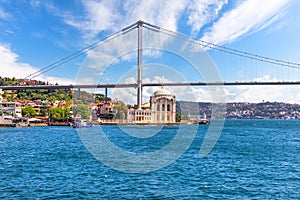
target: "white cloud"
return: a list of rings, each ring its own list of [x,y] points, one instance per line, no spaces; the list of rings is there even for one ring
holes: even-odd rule
[[[278,19],[280,15],[284,14],[287,8],[291,4],[291,0],[274,0],[271,2],[267,1],[255,0],[245,0],[238,4],[237,7],[223,14],[217,22],[213,24],[213,25],[208,32],[206,32],[202,38],[202,40],[216,43],[221,44],[231,42],[244,35],[251,33],[256,32],[266,27]]]
[[[63,17],[66,23],[79,29],[84,35],[85,39],[94,39],[101,31],[107,31],[116,32],[130,24],[135,22],[141,19],[147,22],[173,31],[177,31],[179,22],[183,16],[187,16],[186,25],[191,27],[191,33],[195,36],[206,24],[211,23],[218,19],[204,34],[201,39],[205,41],[221,44],[231,42],[243,36],[260,30],[268,26],[277,20],[280,16],[284,14],[290,4],[291,6],[291,0],[276,0],[272,1],[248,0],[238,2],[235,7],[225,13],[221,13],[221,9],[228,3],[228,0],[216,0],[200,1],[194,0],[190,1],[186,0],[179,0],[175,3],[171,1],[145,0],[138,1],[134,0],[121,1],[115,0],[109,1],[83,0],[81,1],[84,10],[83,15],[79,16],[64,12]]]
[[[95,36],[100,32],[104,30],[116,30],[120,29],[115,22],[115,21],[121,17],[118,15],[118,11],[115,9],[116,3],[117,5],[116,1],[99,1],[101,2],[88,0],[89,1],[83,1],[84,9],[87,11],[86,16],[82,17],[74,16],[71,14],[67,14],[63,17],[65,17],[65,21],[66,23],[75,27],[83,31],[86,35],[86,37],[91,38]]]
[[[46,81],[53,84],[58,83],[60,85],[68,85],[73,84],[73,80],[68,78],[57,77],[51,76],[38,76],[38,77],[34,79],[39,80]]]
[[[228,90],[227,97],[227,101],[232,102],[256,102],[256,103],[264,101],[268,101],[272,102],[276,101],[278,102],[295,103],[299,103],[300,95],[300,86],[290,85],[269,85],[267,86],[262,85],[258,86],[244,86],[226,87],[227,92]],[[269,74],[259,78],[255,78],[254,81],[270,82],[273,81],[275,82],[278,81],[276,78],[272,78]]]
[[[226,0],[209,0],[203,1],[193,0],[191,4],[189,5],[188,10],[190,14],[189,13],[187,24],[191,26],[192,26],[192,33],[193,35],[197,34],[204,25],[212,21],[218,16],[221,9],[223,5],[228,3],[228,1]]]
[[[11,51],[10,46],[0,45],[0,56],[1,54],[0,61],[1,68],[0,69],[0,73],[2,77],[17,77],[19,78],[24,77],[25,74],[33,73],[34,72],[38,70],[38,69],[33,67],[28,64],[19,62],[18,59],[18,55]]]
[[[183,0],[177,0],[176,3],[172,1],[166,1],[146,0],[139,1],[133,0],[129,0],[124,4],[123,9],[126,10],[127,15],[124,21],[130,21],[134,22],[140,19],[152,24],[156,25],[161,26],[170,30],[177,31],[177,23],[179,18],[188,5],[188,2]]]
[[[211,23],[218,19],[209,29],[204,35],[202,39],[206,41],[220,43],[230,42],[246,34],[252,33],[261,30],[275,21],[285,12],[287,7],[291,4],[291,0],[275,0],[271,3],[267,1],[253,0],[248,0],[237,2],[236,7],[228,11],[221,16],[221,10],[228,2],[228,0],[212,0],[204,1],[190,0],[192,1],[177,0],[175,4],[173,1],[142,0],[138,1],[134,0],[128,0],[123,2],[116,0],[108,1],[82,0],[82,4],[84,9],[84,14],[79,16],[73,15],[72,12],[63,14],[64,19],[66,23],[82,31],[85,37],[92,39],[98,34],[103,31],[109,31],[116,32],[130,24],[135,22],[141,19],[147,22],[173,31],[177,31],[179,22],[186,14],[187,18],[186,25],[191,26],[191,34],[196,35],[204,25]]]
[[[0,6],[0,19],[8,19],[10,17],[9,13],[5,12]]]
[[[31,6],[35,8],[40,6],[40,1],[38,0],[31,0],[30,2]]]
[[[274,101],[278,102],[295,103],[299,103],[300,95],[300,86],[299,86],[278,85],[280,86],[239,86],[228,88],[227,90],[231,92],[231,94],[227,96],[227,101],[232,102],[254,102],[259,103],[257,102],[267,101],[274,102]]]
[[[34,67],[29,64],[20,62],[18,59],[19,56],[11,50],[9,46],[7,45],[0,44],[0,56],[1,54],[0,61],[0,76],[3,77],[10,77],[23,78],[28,75],[38,71],[38,68]],[[47,81],[51,83],[68,84],[72,83],[72,80],[71,80],[67,78],[63,78],[48,76],[41,75],[41,76],[36,77],[36,81],[37,80]]]
[[[106,1],[86,0],[82,0],[82,4],[84,9],[84,14],[80,16],[73,15],[72,12],[66,12],[62,14],[65,22],[70,25],[75,27],[84,33],[85,38],[93,38],[103,31],[109,31],[116,32],[132,23],[134,23],[139,20],[142,20],[154,25],[160,26],[169,30],[177,31],[179,19],[185,14],[188,16],[187,25],[192,26],[192,33],[195,34],[199,32],[202,26],[214,20],[218,15],[223,5],[227,4],[227,0],[216,0],[202,1],[192,0],[194,1],[177,0],[176,2],[170,1],[144,0],[137,1],[135,0],[129,0],[121,2],[117,0]]]
[[[133,0],[129,0],[122,2],[115,0],[110,1],[106,1],[84,0],[82,3],[84,7],[85,13],[84,17],[73,16],[72,14],[64,13],[64,19],[66,23],[79,29],[84,33],[86,38],[92,38],[102,31],[106,30],[115,32],[127,26],[131,23],[134,23],[139,20],[143,20],[149,23],[164,27],[165,28],[176,31],[179,18],[187,7],[189,2],[182,0],[177,0],[176,3],[169,1],[143,0],[139,1]]]

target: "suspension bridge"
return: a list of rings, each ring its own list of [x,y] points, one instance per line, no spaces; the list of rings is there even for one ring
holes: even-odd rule
[[[72,54],[25,77],[27,80],[36,78],[82,55],[87,54],[98,48],[101,48],[101,45],[108,41],[113,41],[116,37],[120,37],[132,33],[135,29],[137,32],[136,36],[137,44],[137,79],[136,83],[108,83],[86,84],[54,85],[34,85],[20,86],[16,85],[12,86],[0,86],[0,89],[5,90],[18,90],[41,89],[49,89],[47,90],[60,89],[82,89],[105,88],[107,93],[107,88],[137,88],[137,104],[141,106],[142,90],[143,87],[161,86],[224,86],[253,85],[300,85],[299,76],[300,78],[300,64],[298,63],[272,58],[238,50],[209,42],[190,38],[177,32],[170,31],[143,21],[137,21],[137,22],[123,29],[118,32],[92,44]],[[145,83],[142,81],[143,53],[149,49],[149,47],[144,47],[143,44],[144,37],[143,32],[145,30],[163,35],[165,37],[169,37],[180,38],[181,41],[186,42],[200,48],[204,51],[212,51],[212,56],[217,52],[222,53],[231,57],[248,60],[252,63],[259,63],[268,66],[268,69],[263,69],[262,65],[255,64],[255,68],[250,66],[250,71],[247,67],[246,64],[242,62],[237,65],[236,71],[244,71],[240,73],[244,76],[239,78],[241,80],[217,80],[186,82],[163,82],[165,83],[149,82]],[[269,74],[275,74],[276,79],[268,80],[254,80],[255,74],[261,73],[263,76],[264,70]],[[293,80],[288,77],[293,75]],[[284,74],[289,74],[285,78]],[[249,74],[253,77],[248,78]],[[298,73],[299,77],[295,77]],[[280,80],[279,76],[283,76]]]

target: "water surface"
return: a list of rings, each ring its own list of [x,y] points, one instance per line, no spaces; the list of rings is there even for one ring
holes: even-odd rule
[[[74,199],[78,198],[91,199],[107,198],[118,199],[122,197],[126,199],[191,199],[195,198],[220,199],[300,199],[300,121],[290,120],[227,120],[221,136],[215,147],[206,158],[198,158],[199,150],[208,126],[199,126],[197,135],[189,149],[175,162],[167,167],[150,173],[138,174],[120,172],[106,166],[94,158],[86,149],[82,143],[75,129],[68,127],[41,127],[19,128],[0,128],[0,198],[9,199]],[[124,150],[135,152],[148,152],[157,150],[167,144],[174,136],[178,127],[170,127],[163,129],[161,133],[149,138],[135,138],[122,133],[119,127],[103,127],[106,131],[108,138]],[[94,132],[101,127],[93,127]]]

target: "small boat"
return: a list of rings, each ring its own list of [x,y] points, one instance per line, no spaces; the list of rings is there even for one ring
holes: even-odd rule
[[[93,124],[89,123],[85,120],[82,120],[78,121],[74,121],[72,126],[74,127],[72,128],[88,128],[93,126]]]
[[[198,121],[198,124],[210,124],[210,119],[209,121],[206,117],[206,115],[204,112],[203,117],[203,118]]]
[[[200,119],[198,123],[199,124],[210,124],[210,120],[206,119]]]

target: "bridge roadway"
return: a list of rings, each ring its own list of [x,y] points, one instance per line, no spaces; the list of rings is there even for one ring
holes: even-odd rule
[[[47,90],[56,89],[82,89],[103,88],[132,88],[130,87],[137,88],[139,84],[133,83],[135,84],[105,84],[77,85],[41,85],[19,86],[0,86],[0,89],[5,90],[25,90],[32,89],[30,90],[43,89],[49,89]],[[282,81],[284,82],[195,82],[185,83],[187,82],[179,83],[142,83],[142,87],[163,86],[232,86],[247,85],[251,86],[258,85],[300,85],[300,81],[296,81],[288,82]]]

